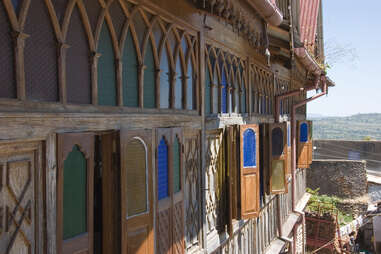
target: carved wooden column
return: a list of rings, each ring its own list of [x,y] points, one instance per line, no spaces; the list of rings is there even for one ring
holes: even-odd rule
[[[66,80],[66,52],[68,48],[70,48],[71,47],[67,44],[60,42],[58,48],[58,69],[59,95],[60,101],[63,105],[67,103],[67,99]]]
[[[25,39],[29,37],[30,36],[26,34],[21,32],[13,32],[14,45],[15,45],[14,49],[15,65],[16,78],[17,90],[17,98],[22,101],[26,100],[26,89],[25,76],[24,59],[24,55]]]
[[[96,52],[92,52],[90,62],[91,60],[91,70],[92,88],[92,104],[94,105],[98,105],[98,63],[99,59],[101,56],[101,54]]]
[[[143,95],[144,87],[144,70],[146,67],[147,66],[142,63],[138,65],[138,70],[139,88],[139,107],[142,108],[144,107],[144,93]]]
[[[123,80],[122,76],[123,68],[123,64],[121,59],[115,59],[116,73],[117,97],[117,105],[121,107],[124,105],[123,102]]]
[[[156,68],[155,71],[155,92],[156,98],[155,103],[156,101],[156,108],[160,109],[160,86],[165,84],[161,84],[160,79],[160,75],[162,71],[160,68]]]

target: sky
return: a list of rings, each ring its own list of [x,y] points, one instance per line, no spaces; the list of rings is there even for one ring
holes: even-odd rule
[[[323,0],[323,25],[325,41],[326,45],[339,45],[347,50],[346,57],[334,59],[328,72],[328,76],[335,82],[336,86],[329,89],[329,94],[313,102],[308,103],[307,109],[308,113],[319,114],[330,116],[346,116],[361,113],[381,113],[381,0],[375,0],[361,1],[355,0]],[[355,54],[350,53],[354,50]]]

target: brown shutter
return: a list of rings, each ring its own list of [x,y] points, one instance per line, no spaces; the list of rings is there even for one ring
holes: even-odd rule
[[[260,204],[260,177],[259,150],[259,126],[255,124],[248,125],[244,125],[240,126],[240,180],[241,202],[241,219],[247,219],[257,217],[259,216]],[[249,141],[251,135],[254,135],[255,141],[253,147],[249,146],[251,145]]]
[[[120,148],[120,142],[119,132],[113,132],[100,135],[101,141],[102,172],[102,220],[103,226],[102,235],[102,248],[104,253],[120,253],[120,241],[119,236],[121,231],[120,202]],[[111,233],[114,237],[110,237]]]
[[[287,131],[287,123],[276,123],[272,124],[269,124],[269,169],[270,182],[269,184],[270,194],[281,194],[287,192]]]
[[[308,134],[309,136],[308,122],[306,121],[298,121],[297,126],[297,168],[308,168],[309,157],[308,146]],[[306,124],[307,126],[307,139],[303,140],[301,140],[301,136],[303,136],[303,125]]]
[[[239,126],[236,125],[227,127],[226,132],[227,156],[226,155],[227,161],[227,169],[228,191],[228,195],[229,201],[228,199],[229,212],[228,231],[231,236],[233,232],[232,219],[238,219],[238,212],[237,214],[238,204],[237,200],[238,198],[238,188],[237,190],[238,182],[238,172],[239,167],[238,162],[239,164],[238,143],[238,127]]]
[[[308,143],[309,161],[308,160],[309,167],[312,163],[313,157],[313,123],[312,121],[308,121],[309,131],[309,139]]]
[[[289,122],[287,122],[287,175],[289,175],[291,174],[292,162],[292,150],[291,152],[292,145],[292,141],[291,132],[292,134],[291,127],[291,123]]]

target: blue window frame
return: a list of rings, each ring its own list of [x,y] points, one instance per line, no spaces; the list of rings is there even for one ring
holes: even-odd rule
[[[306,143],[307,141],[308,143],[308,127],[307,123],[302,123],[300,127],[300,142]]]
[[[289,148],[291,145],[291,129],[290,125],[287,125],[287,144]]]
[[[243,166],[246,167],[256,167],[256,137],[255,133],[252,129],[248,129],[244,132],[243,137]]]
[[[158,146],[158,153],[157,151],[158,157],[158,188],[158,200],[164,199],[165,198],[169,196],[168,179],[168,147],[164,138],[163,136]]]

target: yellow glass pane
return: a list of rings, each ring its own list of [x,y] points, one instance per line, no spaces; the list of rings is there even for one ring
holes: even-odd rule
[[[271,184],[271,190],[274,191],[285,191],[285,180],[284,178],[285,176],[284,169],[285,171],[284,160],[274,160],[272,161]]]

